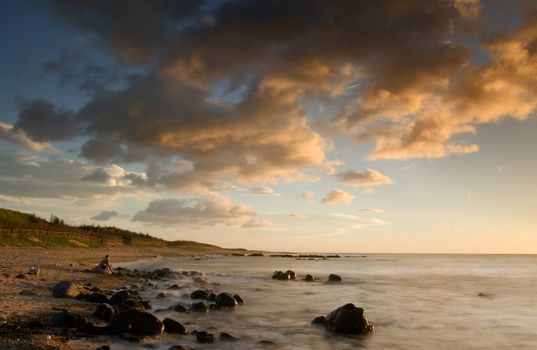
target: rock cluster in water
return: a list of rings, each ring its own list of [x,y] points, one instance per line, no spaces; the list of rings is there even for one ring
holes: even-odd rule
[[[374,327],[367,319],[364,315],[364,310],[351,303],[349,303],[338,308],[329,313],[327,316],[320,316],[315,318],[312,322],[312,324],[322,325],[332,332],[344,334],[366,334],[372,332]]]
[[[272,279],[279,280],[296,280],[297,276],[295,272],[291,270],[288,270],[285,272],[278,270],[273,273],[272,278]],[[341,276],[334,274],[330,274],[328,277],[328,282],[342,282],[342,280]],[[313,282],[315,279],[314,275],[308,274],[304,277],[304,281],[309,282]]]

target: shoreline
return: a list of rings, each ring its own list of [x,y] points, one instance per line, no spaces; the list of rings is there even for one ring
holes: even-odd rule
[[[37,330],[31,330],[27,325],[33,321],[46,322],[58,309],[66,309],[89,317],[94,310],[95,304],[73,299],[54,298],[51,291],[54,285],[63,280],[78,281],[105,290],[121,289],[138,279],[134,276],[100,275],[85,271],[96,265],[107,253],[112,265],[123,262],[131,262],[154,258],[158,256],[172,257],[192,257],[217,254],[232,254],[234,250],[214,249],[194,251],[166,248],[125,247],[89,248],[59,248],[51,249],[36,247],[25,248],[13,247],[0,247],[0,349],[70,349],[65,342],[66,336],[50,334]],[[31,266],[37,266],[40,270],[38,275],[26,274]]]

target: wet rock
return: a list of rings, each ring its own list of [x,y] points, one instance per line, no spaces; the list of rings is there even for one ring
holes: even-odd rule
[[[306,275],[304,280],[307,282],[312,282],[314,281],[314,277],[310,274],[308,274]]]
[[[325,316],[320,316],[316,317],[316,318],[312,320],[311,324],[320,325],[324,325],[326,320]]]
[[[121,304],[121,306],[128,308],[134,309],[138,309],[140,310],[145,309],[145,307],[141,301],[135,298],[126,298]]]
[[[23,274],[17,274],[15,277],[15,278],[20,279],[26,279],[26,276]]]
[[[169,350],[189,350],[190,348],[184,345],[174,345],[169,348]]]
[[[221,332],[219,336],[219,339],[222,341],[237,341],[238,339],[238,338],[226,332]]]
[[[274,342],[267,340],[262,340],[258,342],[262,345],[274,345]]]
[[[208,301],[214,302],[216,299],[216,294],[212,292],[210,293],[209,293],[206,299]]]
[[[220,307],[233,307],[237,305],[238,304],[233,295],[229,293],[224,292],[219,294],[218,294],[215,301],[216,305]]]
[[[371,332],[373,329],[373,325],[369,323],[367,319],[364,315],[364,309],[357,307],[353,304],[349,303],[333,311],[326,316],[325,323],[326,328],[334,332],[346,334],[365,334]]]
[[[84,325],[78,328],[78,332],[82,333],[86,335],[112,335],[116,334],[116,330],[114,327],[108,326],[100,327],[88,322]]]
[[[92,303],[100,303],[98,304],[108,303],[108,297],[103,293],[98,292],[94,292],[88,296],[87,300]]]
[[[188,312],[188,311],[187,307],[182,304],[177,304],[172,307],[174,311],[184,313]]]
[[[95,350],[110,350],[110,347],[107,345],[103,345],[98,348]]]
[[[195,291],[190,294],[191,299],[201,299],[206,300],[209,294],[209,292],[205,290],[200,289]]]
[[[157,297],[155,298],[162,299],[166,298],[166,294],[162,292],[160,293],[159,293],[155,296]]]
[[[53,327],[57,327],[76,328],[81,326],[87,323],[87,319],[80,315],[72,313],[66,310],[63,310],[59,313],[54,315],[48,322],[48,326]]]
[[[281,275],[282,277],[283,272],[281,271],[275,271],[272,276],[272,279],[280,279]]]
[[[208,306],[203,302],[199,302],[191,304],[190,309],[190,311],[197,312],[208,312]]]
[[[28,323],[28,328],[31,329],[43,329],[45,328],[43,324],[39,321],[37,320],[33,320]]]
[[[152,309],[152,302],[149,300],[142,300],[141,303],[143,307],[145,310],[149,310]]]
[[[284,273],[286,274],[290,277],[287,279],[295,280],[296,278],[296,274],[295,272],[291,270],[288,270]]]
[[[101,304],[93,314],[96,318],[103,320],[107,322],[110,322],[115,314],[115,310],[111,305],[107,304]]]
[[[328,278],[328,281],[331,282],[342,282],[342,278],[338,275],[334,274],[330,274]]]
[[[233,295],[233,297],[239,305],[240,304],[244,304],[244,300],[238,295]]]
[[[202,343],[214,343],[214,335],[210,333],[204,332],[206,331],[198,331],[196,335],[197,342]]]
[[[168,318],[167,318],[163,320],[164,328],[164,332],[172,334],[181,334],[183,335],[187,334],[186,328],[180,323],[172,319]]]
[[[53,287],[52,292],[53,297],[58,298],[76,298],[80,293],[83,289],[83,285],[80,282],[68,281],[65,280],[60,282]]]
[[[202,286],[207,284],[208,283],[207,281],[200,277],[195,277],[193,280],[193,281],[195,284],[202,285]]]
[[[125,290],[121,290],[112,295],[109,300],[109,304],[112,305],[118,305],[123,304],[123,303],[126,299],[134,297],[134,295],[131,291]]]
[[[150,313],[134,309],[123,311],[116,314],[113,318],[111,323],[119,332],[123,332],[134,335],[141,336],[152,336],[161,334],[164,329],[164,325],[160,320]]]

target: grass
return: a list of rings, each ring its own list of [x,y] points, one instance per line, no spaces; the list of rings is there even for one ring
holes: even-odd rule
[[[8,235],[0,235],[0,246],[5,247],[32,247],[55,248],[81,247],[88,248],[98,248],[101,246],[94,242],[83,240],[74,240],[67,237],[63,237],[53,236],[49,237],[41,235],[37,236],[33,235],[20,235],[16,236]]]

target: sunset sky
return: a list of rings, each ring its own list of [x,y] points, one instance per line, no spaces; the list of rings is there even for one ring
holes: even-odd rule
[[[239,1],[6,0],[0,4],[0,207],[36,213],[48,218],[52,212],[71,224],[113,225],[169,239],[197,240],[227,247],[312,252],[537,253],[537,1],[422,0],[362,1],[271,0]]]

